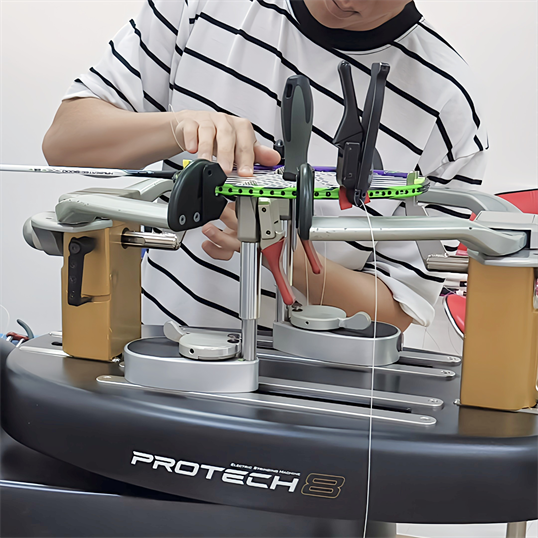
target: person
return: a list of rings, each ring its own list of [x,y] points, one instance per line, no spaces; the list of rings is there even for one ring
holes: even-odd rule
[[[480,185],[484,174],[488,144],[470,68],[451,45],[425,20],[411,0],[239,0],[232,2],[200,0],[146,1],[139,16],[124,26],[111,42],[101,62],[79,77],[69,89],[44,140],[43,151],[50,165],[65,165],[140,168],[161,160],[166,168],[177,169],[184,158],[216,158],[227,174],[235,164],[241,176],[251,176],[254,163],[276,165],[280,158],[271,146],[281,136],[280,95],[290,74],[305,74],[311,82],[314,104],[314,124],[308,159],[311,165],[336,165],[337,150],[331,142],[342,116],[343,104],[337,66],[344,58],[351,64],[359,108],[364,103],[372,62],[387,62],[390,67],[377,147],[386,170],[420,171],[437,186],[463,188]],[[302,300],[341,307],[350,315],[362,310],[374,316],[376,277],[378,294],[378,319],[405,330],[412,322],[427,326],[433,320],[435,303],[443,286],[443,276],[426,270],[415,242],[381,242],[376,244],[377,273],[373,263],[373,244],[365,242],[329,242],[316,244],[325,269],[320,277],[310,273],[300,247],[295,254],[293,283]],[[161,324],[170,318],[187,325],[236,327],[238,323],[239,265],[233,207],[227,207],[219,222],[188,232],[178,253],[150,251],[143,261],[143,322]],[[263,268],[261,326],[272,327],[275,287],[271,274]],[[366,207],[371,215],[404,215],[400,200],[373,200]],[[336,201],[316,202],[316,215],[342,215]],[[365,215],[361,208],[351,208],[346,215]]]

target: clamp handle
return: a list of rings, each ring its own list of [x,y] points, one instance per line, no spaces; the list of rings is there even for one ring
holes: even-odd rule
[[[281,114],[284,147],[285,163],[283,177],[287,180],[295,180],[300,166],[307,161],[308,148],[312,131],[313,115],[313,100],[309,80],[303,75],[294,75],[287,79],[282,99]]]
[[[373,176],[373,167],[383,169],[381,158],[375,147],[379,130],[386,81],[391,66],[385,63],[373,63],[371,70],[371,78],[366,98],[361,122],[359,117],[352,77],[350,64],[344,60],[338,67],[344,98],[344,114],[332,143],[339,147],[337,166],[337,180],[340,185],[345,188],[348,201],[354,205],[358,206],[365,201]]]
[[[263,249],[262,253],[266,260],[273,275],[284,302],[287,306],[294,304],[296,301],[293,291],[283,272],[281,256],[284,245],[284,239],[282,239]]]
[[[174,175],[174,183],[169,200],[167,220],[170,229],[177,232],[197,228],[211,221],[219,218],[227,203],[223,195],[215,195],[215,189],[224,184],[227,178],[222,169],[218,163],[202,159],[198,159],[190,164],[182,171]]]
[[[69,305],[77,307],[92,301],[92,297],[82,297],[81,293],[82,287],[84,264],[84,259],[86,255],[94,250],[96,245],[96,239],[91,237],[83,236],[85,237],[72,238],[68,246],[69,254],[67,262],[68,266],[67,301]]]

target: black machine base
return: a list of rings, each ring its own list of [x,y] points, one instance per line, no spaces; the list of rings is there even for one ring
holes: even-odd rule
[[[120,364],[76,359],[63,355],[56,338],[46,336],[33,340],[10,353],[2,377],[2,416],[5,432],[22,444],[83,470],[127,486],[196,502],[230,506],[230,513],[248,509],[266,513],[265,518],[305,517],[329,521],[342,520],[360,522],[364,515],[367,469],[369,419],[350,418],[206,400],[183,394],[105,387],[96,380],[101,376],[122,376]],[[376,369],[374,384],[376,390],[440,398],[445,407],[428,410],[436,419],[435,426],[424,427],[378,421],[373,424],[370,511],[371,520],[404,523],[489,523],[533,520],[538,518],[538,415],[463,408],[454,403],[459,394],[459,367],[452,368],[454,376],[431,375],[434,369],[396,366]],[[363,368],[343,368],[314,361],[263,358],[260,352],[260,375],[277,378],[366,389],[371,385],[370,373]]]

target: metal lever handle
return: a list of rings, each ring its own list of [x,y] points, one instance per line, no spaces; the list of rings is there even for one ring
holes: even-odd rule
[[[275,279],[275,281],[280,292],[283,300],[286,305],[291,305],[297,302],[292,289],[283,272],[281,256],[284,243],[283,239],[261,250]]]
[[[343,328],[354,330],[362,330],[366,329],[370,326],[372,322],[371,317],[367,313],[363,312],[358,312],[358,313],[350,317],[339,320],[339,326]]]
[[[82,237],[78,238],[72,238],[69,244],[68,271],[68,294],[67,301],[69,305],[77,307],[92,301],[92,297],[82,297],[81,294],[83,275],[84,263],[84,259],[87,254],[93,251],[96,245],[96,239],[91,237]]]
[[[295,180],[300,166],[307,161],[308,148],[312,130],[313,116],[313,102],[309,79],[302,75],[295,75],[287,79],[282,99],[281,114],[283,137],[285,152],[285,164],[283,176],[285,180]]]
[[[346,142],[355,142],[360,144],[362,142],[364,133],[359,116],[356,98],[351,71],[351,66],[347,61],[343,61],[339,64],[338,68],[344,100],[344,113],[336,134],[332,143],[342,149]]]

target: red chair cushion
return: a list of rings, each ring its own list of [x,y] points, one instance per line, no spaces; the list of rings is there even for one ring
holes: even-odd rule
[[[525,213],[538,214],[538,189],[531,190],[527,190],[500,194],[498,196],[508,201]]]
[[[446,297],[446,301],[449,312],[458,328],[463,334],[465,331],[465,321],[466,301],[466,297],[461,296],[456,294],[453,294]]]

